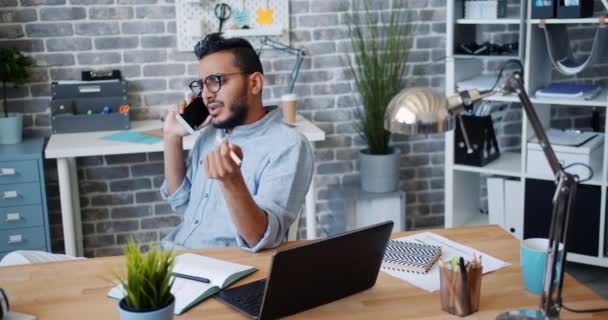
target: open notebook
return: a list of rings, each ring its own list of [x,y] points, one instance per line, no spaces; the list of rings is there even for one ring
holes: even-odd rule
[[[190,308],[242,278],[256,271],[255,267],[238,264],[194,254],[187,253],[176,256],[173,272],[193,276],[206,278],[210,280],[210,284],[176,277],[171,292],[175,297],[175,315],[181,314]],[[108,291],[108,296],[117,299],[122,299],[124,296],[123,286],[119,285]]]

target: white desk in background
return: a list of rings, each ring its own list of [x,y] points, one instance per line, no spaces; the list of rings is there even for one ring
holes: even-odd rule
[[[81,213],[80,208],[76,158],[80,157],[157,152],[163,152],[163,142],[152,144],[144,144],[104,140],[99,138],[118,131],[100,131],[96,132],[87,132],[51,135],[45,151],[45,159],[57,159],[58,178],[65,250],[66,254],[76,256],[83,256]],[[314,178],[306,197],[306,215],[307,239],[316,239],[315,224],[315,203]],[[311,122],[298,114],[297,118],[296,129],[302,133],[311,142],[325,140],[325,133]],[[138,131],[146,131],[161,128],[162,124],[159,120],[149,120],[145,121],[131,121],[131,130]],[[196,136],[189,136],[184,139],[183,148],[190,151],[194,144]]]

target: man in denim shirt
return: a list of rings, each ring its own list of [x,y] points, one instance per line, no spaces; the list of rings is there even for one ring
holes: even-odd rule
[[[165,181],[161,187],[161,193],[175,211],[184,214],[184,221],[162,241],[165,248],[197,248],[236,245],[253,252],[266,248],[276,247],[284,241],[288,228],[294,221],[302,206],[312,178],[313,156],[311,148],[305,137],[296,130],[283,123],[279,109],[265,108],[262,103],[262,92],[264,77],[262,66],[258,56],[247,40],[237,38],[225,39],[216,33],[208,36],[194,48],[199,61],[198,70],[199,79],[190,85],[196,95],[200,93],[210,114],[189,156],[187,166],[183,153],[183,137],[188,133],[175,119],[176,113],[185,110],[185,100],[169,111],[163,128],[164,138]],[[240,167],[234,159],[235,155],[242,160]]]

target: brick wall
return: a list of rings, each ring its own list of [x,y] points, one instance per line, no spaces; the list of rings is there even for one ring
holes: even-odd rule
[[[129,99],[135,119],[157,119],[166,108],[183,97],[185,85],[196,77],[196,62],[192,53],[176,51],[175,4],[170,0],[0,0],[0,47],[17,46],[35,58],[40,67],[35,68],[31,81],[24,87],[10,90],[9,110],[25,112],[26,134],[49,136],[49,85],[51,81],[79,79],[81,70],[100,68],[120,69],[129,83]],[[322,236],[343,213],[342,199],[333,197],[329,191],[338,185],[358,182],[358,152],[365,145],[353,128],[353,111],[360,106],[352,78],[344,59],[351,51],[346,24],[348,12],[363,0],[290,0],[291,45],[307,48],[311,55],[304,63],[296,87],[300,112],[324,130],[327,137],[325,141],[315,143],[315,175],[319,231]],[[118,254],[127,237],[132,234],[140,241],[159,240],[182,220],[160,198],[158,188],[163,181],[162,153],[80,158],[78,162],[85,252],[88,257]],[[407,192],[408,229],[443,225],[444,138],[440,135],[423,136],[393,136],[393,144],[402,150],[400,188]],[[415,27],[415,42],[408,61],[407,77],[411,85],[432,86],[443,91],[445,44],[445,0],[373,0],[373,9],[385,17],[391,7],[410,13]],[[264,96],[266,104],[273,104],[285,92],[293,58],[274,52],[265,51],[262,56],[267,78]],[[55,161],[46,161],[48,199],[54,251],[63,251],[56,165]],[[499,29],[494,32],[509,33],[513,30]],[[507,122],[504,126],[507,133],[512,132]]]

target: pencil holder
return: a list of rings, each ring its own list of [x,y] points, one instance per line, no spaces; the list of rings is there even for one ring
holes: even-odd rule
[[[478,311],[479,307],[480,297],[482,266],[467,268],[466,277],[466,283],[462,274],[458,268],[454,271],[444,265],[440,265],[440,287],[441,309],[449,313],[463,317]]]

